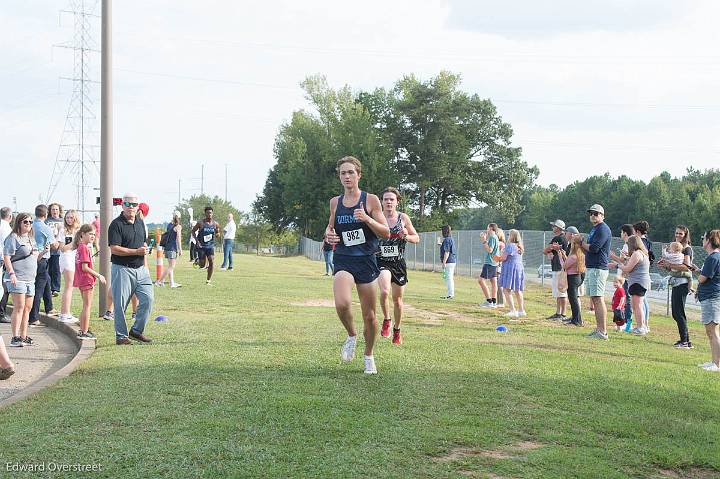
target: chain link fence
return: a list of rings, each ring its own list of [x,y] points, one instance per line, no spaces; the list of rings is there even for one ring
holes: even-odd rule
[[[543,286],[550,287],[551,269],[549,257],[542,251],[554,236],[551,231],[521,231],[524,247],[523,261],[526,281],[538,282]],[[461,230],[452,232],[457,252],[456,274],[466,276],[477,277],[481,271],[485,253],[479,235],[483,230]],[[416,244],[406,243],[405,258],[408,269],[440,272],[442,268],[439,253],[442,236],[439,231],[419,233],[420,241]],[[652,287],[648,295],[651,300],[664,303],[669,314],[670,295],[667,272],[652,265],[651,269]],[[298,253],[312,260],[323,261],[322,243],[302,236]],[[693,246],[694,264],[702,265],[707,254],[702,247]],[[611,249],[618,254],[623,245],[622,238],[612,237]],[[652,242],[652,249],[657,259],[661,259],[663,244],[659,242]],[[687,308],[700,308],[690,296],[687,302]],[[612,281],[607,281],[606,293],[612,295]],[[697,280],[693,285],[697,287]]]

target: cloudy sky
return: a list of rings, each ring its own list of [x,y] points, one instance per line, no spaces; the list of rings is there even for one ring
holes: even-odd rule
[[[274,163],[273,144],[278,128],[296,110],[309,108],[298,83],[310,74],[324,74],[332,87],[350,86],[358,91],[391,86],[403,75],[412,73],[425,81],[444,69],[462,74],[464,90],[491,99],[514,129],[514,143],[523,148],[525,161],[540,168],[539,184],[563,186],[593,174],[625,175],[645,180],[665,170],[679,177],[690,166],[702,169],[719,165],[720,153],[720,58],[719,1],[615,0],[580,2],[570,0],[497,2],[482,0],[333,2],[329,1],[266,1],[262,2],[154,0],[150,2],[124,0],[114,2],[114,194],[133,189],[151,205],[150,220],[162,220],[170,215],[178,197],[199,193],[201,170],[204,164],[204,192],[224,196],[226,166],[228,199],[241,209],[248,209]],[[58,153],[63,160],[68,153],[59,148],[72,93],[73,61],[72,51],[61,47],[72,42],[74,27],[70,0],[3,0],[0,10],[0,157],[3,182],[0,192],[0,204],[29,210],[49,192]],[[78,204],[74,176],[67,167],[52,198],[72,207]],[[99,55],[90,53],[89,75],[99,81]],[[89,98],[99,116],[98,85]],[[95,19],[94,37],[99,44],[99,19]],[[88,144],[99,143],[88,130]]]

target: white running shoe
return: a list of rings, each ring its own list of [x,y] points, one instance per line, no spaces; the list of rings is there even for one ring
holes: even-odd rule
[[[377,374],[377,370],[375,365],[374,358],[373,356],[364,356],[364,360],[365,366],[364,373],[367,374]]]
[[[515,318],[519,317],[519,313],[516,311],[510,311],[504,314],[505,317],[511,317]]]
[[[713,363],[710,363],[710,365],[703,368],[704,370],[712,372],[720,372],[720,367]],[[366,373],[367,371],[367,358],[366,360]]]
[[[707,362],[698,364],[698,367],[703,368],[704,370],[704,368],[712,366],[714,363],[710,361]]]
[[[170,285],[170,288],[178,288],[182,287],[182,284],[178,283],[174,283]]]
[[[353,360],[355,355],[355,349],[357,340],[357,336],[348,336],[345,341],[342,347],[341,352],[341,360],[344,362],[349,362]]]
[[[523,310],[521,310],[517,312],[517,317],[527,317],[527,313]]]
[[[66,315],[62,314],[58,317],[58,321],[62,323],[72,324],[79,323],[79,318],[74,317],[70,314]]]
[[[226,267],[221,267],[220,269],[221,271],[225,271],[226,269]]]
[[[164,285],[165,284],[159,281],[154,282],[155,286],[159,287],[163,287]]]
[[[479,307],[484,308],[491,308],[493,307],[492,303],[486,301],[486,302],[483,303],[479,305]]]

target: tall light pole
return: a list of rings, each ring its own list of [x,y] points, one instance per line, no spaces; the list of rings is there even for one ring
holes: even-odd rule
[[[107,235],[108,227],[112,219],[113,158],[112,123],[112,0],[102,0],[101,41],[101,133],[100,198],[100,220],[101,228],[99,246],[99,263],[100,273],[107,278],[111,278],[110,269],[110,251]],[[99,311],[101,315],[107,310],[107,285],[100,284]]]
[[[228,199],[227,191],[228,183],[228,166],[226,162],[225,167],[225,199],[226,203]]]

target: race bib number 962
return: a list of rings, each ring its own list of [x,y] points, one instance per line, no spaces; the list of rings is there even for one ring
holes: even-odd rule
[[[203,241],[207,243],[208,242],[209,242],[213,239],[213,235],[212,234],[208,234],[203,236]]]
[[[342,234],[344,246],[352,246],[362,244],[366,241],[364,234],[364,232],[361,228],[356,230],[344,231]]]

